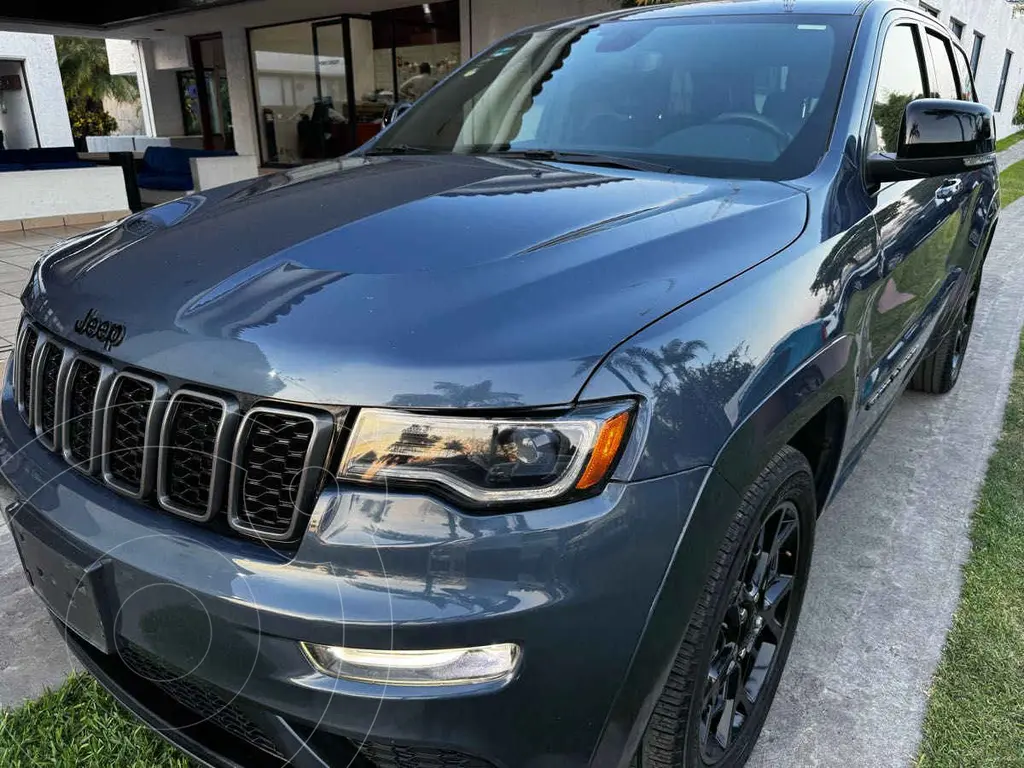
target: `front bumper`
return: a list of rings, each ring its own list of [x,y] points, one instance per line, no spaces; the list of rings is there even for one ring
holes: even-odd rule
[[[295,765],[348,766],[361,744],[363,764],[376,767],[454,765],[476,768],[561,768],[595,765],[595,754],[609,755],[608,731],[625,744],[621,729],[607,727],[625,685],[653,690],[663,669],[635,669],[634,656],[707,471],[702,469],[640,483],[610,485],[600,496],[551,509],[486,517],[470,516],[432,498],[331,487],[320,496],[309,529],[297,551],[285,554],[199,527],[121,496],[73,470],[34,440],[15,407],[7,384],[0,409],[0,469],[22,501],[9,520],[15,533],[78,561],[79,567],[102,564],[96,595],[115,653],[105,655],[69,632],[69,645],[102,683],[133,711],[187,751],[214,765],[280,765],[285,757]],[[366,648],[425,649],[517,642],[524,651],[518,675],[511,683],[455,689],[383,687],[337,680],[317,673],[298,648],[301,641]],[[689,597],[672,597],[685,618]],[[39,565],[24,557],[29,574]]]

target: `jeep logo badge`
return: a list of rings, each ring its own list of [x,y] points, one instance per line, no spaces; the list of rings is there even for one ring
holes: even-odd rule
[[[107,351],[121,344],[125,336],[125,329],[124,325],[100,319],[94,308],[90,309],[85,316],[76,322],[74,326],[75,332],[89,338],[93,338],[102,343]]]

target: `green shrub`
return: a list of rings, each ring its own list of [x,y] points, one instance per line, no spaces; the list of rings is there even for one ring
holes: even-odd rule
[[[69,115],[73,137],[77,140],[83,139],[88,136],[107,136],[118,128],[117,120],[103,109],[89,109],[76,104],[69,107]]]

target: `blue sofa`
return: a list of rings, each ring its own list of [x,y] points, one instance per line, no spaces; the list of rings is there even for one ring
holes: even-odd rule
[[[18,149],[0,150],[0,172],[7,172],[31,170],[58,169],[89,167],[95,167],[95,163],[79,160],[77,150],[73,147]]]
[[[199,150],[173,147],[159,147],[151,146],[146,149],[141,164],[136,174],[138,186],[144,189],[188,192],[192,190],[194,186],[189,160],[194,157],[236,156],[237,152],[231,151]]]

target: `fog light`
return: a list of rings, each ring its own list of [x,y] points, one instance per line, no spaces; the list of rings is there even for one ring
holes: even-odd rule
[[[370,650],[302,643],[303,650],[313,665],[322,673],[346,680],[394,686],[458,686],[508,680],[514,675],[521,656],[519,647],[514,644],[499,644],[480,647],[418,651]]]

